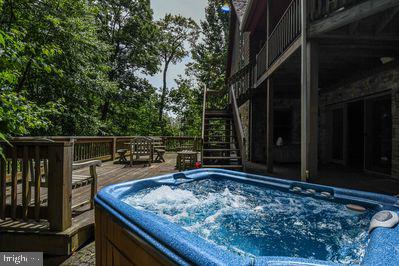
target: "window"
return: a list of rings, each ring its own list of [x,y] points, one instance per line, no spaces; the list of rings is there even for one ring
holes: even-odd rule
[[[275,144],[277,140],[280,136],[282,138],[285,144],[291,142],[292,138],[292,134],[293,116],[292,110],[287,108],[288,109],[280,109],[274,110],[274,142]]]

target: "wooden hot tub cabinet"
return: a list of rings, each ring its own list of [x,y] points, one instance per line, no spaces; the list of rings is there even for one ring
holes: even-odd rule
[[[100,206],[96,204],[95,209],[95,240],[96,262],[96,266],[108,266],[149,265],[153,266],[158,265],[175,265],[168,258],[152,246],[141,239],[123,226]]]

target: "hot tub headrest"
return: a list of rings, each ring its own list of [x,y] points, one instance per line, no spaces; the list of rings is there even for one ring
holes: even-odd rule
[[[399,223],[399,217],[397,213],[392,211],[385,210],[377,213],[372,217],[369,228],[368,232],[370,233],[372,230],[378,227],[391,228],[395,226]]]

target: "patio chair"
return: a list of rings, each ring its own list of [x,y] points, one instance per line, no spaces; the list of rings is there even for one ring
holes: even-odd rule
[[[144,137],[138,137],[131,140],[129,145],[130,153],[130,166],[132,166],[135,160],[136,161],[141,162],[145,162],[144,166],[147,166],[145,165],[151,166],[151,164],[153,157],[153,143],[152,139]]]

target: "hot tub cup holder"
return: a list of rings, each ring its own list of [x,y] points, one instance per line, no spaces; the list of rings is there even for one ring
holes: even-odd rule
[[[291,191],[296,192],[302,192],[302,188],[296,186],[294,187],[293,188],[292,186]]]
[[[306,189],[303,193],[309,195],[315,195],[316,194],[316,190],[309,188],[310,189]]]
[[[303,188],[299,186],[292,186],[289,190],[295,193],[302,194],[310,196],[315,196],[323,198],[329,198],[329,199],[333,198],[333,193],[328,191],[318,191],[312,188]]]
[[[320,191],[320,196],[321,196],[325,198],[332,198],[332,194],[331,193],[326,191],[322,191],[321,193]]]
[[[386,228],[392,228],[396,226],[399,222],[399,217],[397,213],[393,211],[385,210],[384,210],[377,213],[372,217],[368,231],[368,233],[371,233],[374,229],[379,227]]]

